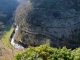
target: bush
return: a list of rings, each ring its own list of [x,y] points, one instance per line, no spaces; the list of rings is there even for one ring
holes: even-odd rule
[[[75,50],[68,49],[65,47],[61,48],[63,49],[59,48],[60,49],[56,48],[53,48],[48,45],[50,44],[44,44],[46,45],[41,45],[38,47],[31,47],[31,46],[27,48],[24,52],[19,53],[16,55],[15,55],[13,59],[16,60],[80,60],[80,48],[74,49]]]

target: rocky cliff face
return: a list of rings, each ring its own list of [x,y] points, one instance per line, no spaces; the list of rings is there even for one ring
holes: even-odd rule
[[[80,2],[79,0],[39,0],[41,1],[33,0],[29,0],[29,1],[21,5],[17,8],[15,16],[15,20],[19,26],[20,28],[20,29],[16,35],[15,39],[17,43],[18,42],[19,42],[25,45],[26,46],[30,45],[34,45],[34,46],[46,43],[50,43],[52,46],[59,47],[66,46],[70,48],[70,47],[74,48],[79,46],[80,44],[80,37],[79,39],[80,33],[80,26],[79,28],[80,22],[80,6],[79,2]]]

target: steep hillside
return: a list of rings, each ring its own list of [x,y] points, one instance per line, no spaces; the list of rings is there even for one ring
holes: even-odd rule
[[[2,34],[3,28],[4,28],[6,24],[7,26],[7,22],[8,22],[11,20],[13,19],[11,19],[14,12],[14,11],[18,5],[18,4],[17,0],[0,0],[0,37]],[[1,25],[4,25],[4,27],[2,26],[1,28]],[[9,24],[10,23],[8,23],[8,24]]]
[[[80,33],[79,35],[80,31],[80,26],[79,28],[80,22],[80,0],[38,0],[40,1],[36,0],[27,0],[29,1],[25,3],[20,5],[17,9],[15,13],[15,20],[17,24],[18,24],[20,28],[17,34],[16,35],[15,40],[17,43],[21,43],[26,46],[31,45],[35,46],[38,45],[46,43],[50,43],[52,45],[50,46],[60,47],[64,46],[64,45],[70,48],[70,47],[74,48],[79,46],[80,44],[80,37],[79,39]]]
[[[5,24],[7,21],[8,20],[12,17],[13,11],[17,8],[15,7],[19,4],[18,3],[16,0],[0,0],[0,21],[4,22]]]

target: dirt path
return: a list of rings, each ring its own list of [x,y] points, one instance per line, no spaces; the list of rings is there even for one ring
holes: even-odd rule
[[[23,50],[19,49],[11,49],[7,47],[6,48],[0,39],[0,60],[7,59],[7,60],[11,60],[11,59],[14,55],[15,54]]]

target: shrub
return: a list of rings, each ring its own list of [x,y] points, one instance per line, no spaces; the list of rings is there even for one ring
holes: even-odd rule
[[[59,48],[53,48],[49,46],[51,45],[47,44],[44,44],[46,45],[41,45],[38,47],[33,47],[29,46],[26,50],[22,52],[17,54],[18,55],[15,55],[13,59],[16,60],[80,60],[80,48],[75,49],[73,50],[65,48],[67,47]]]

